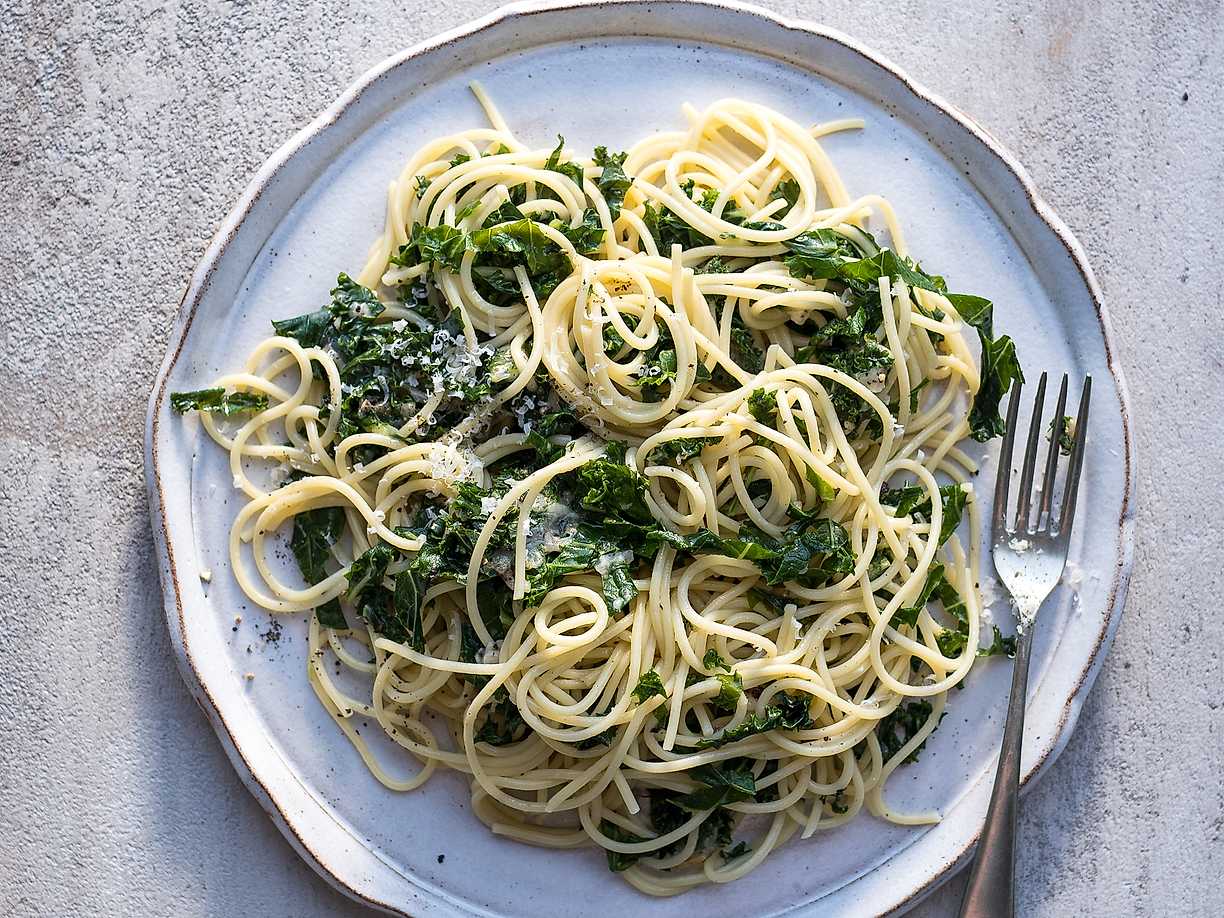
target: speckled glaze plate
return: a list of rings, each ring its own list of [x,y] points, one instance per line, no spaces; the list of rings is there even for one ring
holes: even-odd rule
[[[225,540],[237,507],[226,457],[190,419],[171,415],[166,394],[199,387],[238,364],[275,319],[318,307],[339,270],[355,271],[381,225],[387,183],[422,140],[485,122],[466,85],[481,79],[520,136],[543,147],[562,131],[572,148],[622,147],[648,132],[681,124],[680,106],[737,94],[812,123],[851,114],[866,118],[866,131],[832,136],[825,143],[852,192],[880,191],[901,213],[913,252],[945,272],[952,288],[990,296],[1001,328],[1015,337],[1030,380],[1044,369],[1094,375],[1093,421],[1072,558],[1081,580],[1060,588],[1045,611],[1034,653],[1023,773],[1030,782],[1063,748],[1118,623],[1131,565],[1134,474],[1125,387],[1110,345],[1109,322],[1083,252],[1010,155],[964,114],[917,86],[893,66],[841,34],[736,4],[657,2],[556,6],[516,5],[392,58],[362,77],[332,106],[270,158],[221,227],[190,282],[150,404],[147,434],[148,486],[168,621],[184,678],[208,716],[243,780],[299,853],[336,888],[374,906],[409,915],[606,916],[877,914],[907,909],[965,862],[979,833],[993,774],[1010,667],[992,660],[973,672],[920,762],[897,771],[887,792],[895,807],[938,808],[946,815],[939,825],[907,829],[863,817],[851,825],[788,845],[747,878],[726,887],[705,887],[666,901],[646,898],[608,873],[601,852],[541,850],[494,837],[470,812],[465,778],[440,773],[418,792],[396,795],[376,783],[313,696],[305,677],[305,622],[285,619],[281,628],[247,602],[228,573]],[[1010,615],[999,602],[994,617],[1006,625]]]

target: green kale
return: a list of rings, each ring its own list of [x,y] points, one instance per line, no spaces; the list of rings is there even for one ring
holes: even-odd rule
[[[676,378],[679,369],[676,349],[670,333],[665,327],[659,334],[657,343],[650,349],[641,353],[641,362],[637,371],[636,380],[644,401],[655,402],[661,400]],[[704,365],[698,365],[698,379],[704,376]]]
[[[565,407],[529,421],[530,429],[526,436],[525,444],[534,449],[542,467],[561,457],[565,450],[565,445],[553,443],[551,438],[561,436],[575,437],[581,434],[584,429],[572,409]]]
[[[699,275],[706,274],[712,274],[729,273],[732,271],[728,259],[716,255],[707,259],[694,269],[694,273]]]
[[[359,603],[364,592],[381,584],[386,574],[387,567],[396,557],[398,553],[392,546],[384,543],[378,543],[356,558],[346,573],[348,584],[346,597],[355,604]]]
[[[740,802],[754,798],[756,793],[755,778],[746,760],[729,760],[721,763],[710,763],[685,772],[694,780],[707,786],[701,789],[672,799],[672,803],[693,813],[711,810],[724,804]]]
[[[600,821],[599,829],[602,834],[613,841],[629,844],[645,842],[647,838],[627,831],[606,819]],[[606,851],[609,870],[613,872],[622,872],[635,864],[642,855],[634,854],[625,854],[610,850]]]
[[[445,326],[423,329],[404,321],[389,323],[375,321],[384,308],[371,291],[340,275],[329,306],[314,313],[273,323],[278,333],[297,338],[303,346],[326,348],[340,369],[342,398],[338,404],[323,405],[319,417],[329,422],[335,412],[339,412],[338,431],[341,438],[360,432],[376,433],[399,440],[399,428],[435,394],[443,397],[433,416],[433,427],[418,428],[413,436],[432,438],[471,414],[472,406],[492,392],[485,361],[493,355],[490,348],[469,349],[464,337],[450,321]],[[368,463],[386,450],[378,446],[361,446],[353,458]],[[315,365],[315,375],[322,375],[321,365]]]
[[[880,504],[895,507],[895,516],[911,515],[922,522],[929,522],[931,515],[931,502],[926,489],[919,485],[909,485],[898,488],[883,488],[880,493]],[[942,519],[938,544],[942,546],[961,523],[968,494],[958,483],[939,487],[942,510]]]
[[[745,370],[754,374],[762,372],[764,367],[764,352],[751,329],[746,326],[737,311],[732,318],[732,325],[730,334],[731,342],[731,356],[738,365]]]
[[[399,555],[396,549],[384,543],[378,543],[356,558],[346,573],[349,583],[346,596],[355,605],[374,631],[390,640],[408,644],[419,652],[424,650],[424,631],[422,623],[421,602],[429,577],[425,570],[429,556],[427,552],[417,553],[409,567],[393,576],[394,590],[388,589],[382,584],[388,575],[388,567]]]
[[[624,152],[609,154],[605,146],[596,146],[594,153],[594,164],[602,170],[595,182],[607,204],[613,221],[618,218],[625,196],[632,183],[622,168],[628,154]]]
[[[418,572],[410,567],[396,575],[393,606],[398,625],[397,631],[402,631],[406,637],[405,643],[419,652],[425,652],[425,639],[422,618],[422,598],[425,591],[424,577]]]
[[[596,735],[584,740],[578,741],[573,744],[577,750],[587,750],[602,746],[608,746],[612,744],[616,738],[617,734],[617,726],[612,726]]]
[[[637,596],[639,592],[635,581],[631,561],[619,560],[609,565],[606,571],[601,571],[602,591],[611,614],[616,614],[624,610]]]
[[[742,857],[752,852],[752,847],[745,841],[741,840],[732,848],[721,851],[720,853],[724,861],[732,861]]]
[[[743,694],[743,683],[742,678],[737,672],[717,673],[715,677],[720,684],[720,689],[718,693],[713,699],[713,705],[716,710],[725,713],[732,713],[736,710],[739,700]]]
[[[882,248],[873,256],[848,262],[839,269],[838,276],[850,284],[878,288],[878,280],[882,277],[898,278],[910,287],[916,287],[940,293],[946,293],[946,285],[941,277],[926,274],[908,258],[900,256],[890,249]]]
[[[944,580],[945,568],[941,562],[935,562],[930,568],[924,585],[915,601],[911,606],[898,609],[892,619],[896,624],[915,627],[920,613],[925,608]]]
[[[808,729],[811,725],[809,702],[804,696],[779,693],[762,714],[752,713],[739,724],[725,729],[715,736],[701,739],[697,743],[697,749],[719,748],[774,729],[795,730]]]
[[[819,356],[819,361],[871,387],[873,383],[884,383],[887,372],[894,364],[893,354],[887,348],[869,339],[864,340],[842,350],[827,351]],[[878,418],[874,408],[850,389],[834,381],[830,397],[839,419],[853,427],[869,419]]]
[[[1004,655],[1010,658],[1014,658],[1016,651],[1016,640],[1015,636],[1004,637],[996,625],[992,625],[993,637],[992,643],[987,647],[983,648],[979,647],[977,651],[977,656],[984,657],[999,655]]]
[[[558,135],[558,142],[545,163],[544,169],[557,172],[566,176],[581,190],[583,186],[583,169],[580,164],[573,162],[560,162],[565,142],[563,136]]]
[[[631,694],[640,704],[652,697],[659,696],[667,697],[666,690],[658,673],[653,669],[642,675]]]
[[[844,318],[833,318],[816,328],[811,334],[808,344],[802,349],[805,355],[814,355],[822,349],[833,349],[850,347],[864,340],[880,323],[881,319],[878,308],[878,298],[859,305]]]
[[[808,231],[784,242],[790,253],[784,260],[792,276],[815,280],[820,279],[840,279],[847,265],[861,259],[860,251],[848,238],[830,228],[821,228]]]
[[[721,437],[678,437],[659,444],[652,449],[647,459],[648,463],[653,465],[670,464],[678,466],[699,455],[705,447],[715,445],[721,442]]]
[[[472,663],[482,663],[484,648],[473,626],[466,620],[461,622],[461,641],[459,658],[461,662]],[[478,689],[482,688],[488,681],[488,676],[472,674],[464,674],[463,679]]]
[[[814,488],[818,497],[821,502],[828,502],[835,499],[837,491],[830,483],[821,478],[815,470],[809,466],[805,468],[805,478]],[[807,519],[816,511],[804,511],[792,504],[788,511],[794,519]]]
[[[587,527],[580,526],[578,533],[561,547],[560,551],[548,558],[530,572],[524,602],[528,608],[537,606],[563,576],[570,574],[597,570],[602,560],[607,569],[605,573],[601,572],[605,599],[612,614],[621,613],[636,596],[638,591],[632,573],[631,562],[621,556],[622,551],[616,542],[604,539]]]
[[[342,358],[348,356],[353,347],[353,341],[370,328],[372,321],[385,311],[385,307],[371,290],[356,283],[346,274],[340,273],[336,285],[331,291],[332,302],[322,309],[286,320],[272,321],[275,334],[294,338],[304,347],[322,347],[331,346],[339,351]]]
[[[782,616],[785,612],[786,606],[793,603],[792,599],[772,592],[754,587],[748,591],[748,597],[753,602],[753,607],[777,616]]]
[[[219,411],[226,417],[246,411],[260,411],[266,409],[269,403],[267,395],[244,392],[226,393],[224,388],[217,387],[200,390],[171,393],[170,400],[172,409],[177,413],[181,414],[191,410],[202,410]]]
[[[580,254],[591,254],[595,252],[603,240],[605,233],[597,212],[592,208],[584,209],[582,222],[576,226],[558,222],[554,224],[557,229],[563,233]]]
[[[1074,438],[1071,432],[1073,428],[1074,419],[1069,416],[1052,419],[1049,426],[1048,437],[1051,441],[1056,443],[1057,447],[1062,455],[1070,455],[1074,445]]]
[[[647,485],[645,478],[634,469],[607,456],[603,456],[589,461],[577,470],[578,495],[581,507],[593,516],[598,523],[610,532],[627,532],[633,527],[651,526],[655,521],[645,501]]]
[[[697,248],[714,244],[714,240],[697,230],[669,209],[660,205],[658,209],[647,203],[644,208],[643,220],[651,234],[660,253],[665,256],[669,254],[673,245],[678,244],[685,249]],[[687,180],[681,188],[691,199],[695,186],[692,180]]]
[[[950,658],[954,658],[960,656],[967,644],[967,633],[957,629],[944,628],[937,636],[936,643],[941,653]]]
[[[477,251],[507,256],[514,262],[524,264],[531,275],[554,269],[562,256],[555,244],[542,231],[538,222],[525,218],[509,223],[504,223],[476,231],[469,236],[470,243]]]
[[[970,413],[970,432],[974,439],[983,442],[1006,433],[1006,424],[999,411],[999,403],[1015,381],[1024,381],[1013,340],[1006,335],[995,338],[993,332],[993,304],[985,298],[970,295],[948,294],[948,299],[966,323],[977,329],[982,352],[981,384],[973,400]]]
[[[331,556],[331,549],[344,530],[344,510],[339,507],[323,507],[301,512],[295,516],[290,546],[304,579],[312,586],[328,577],[324,564]],[[343,629],[348,627],[338,599],[334,598],[316,608],[316,616],[320,624],[326,627]]]
[[[767,427],[776,429],[778,418],[778,399],[776,390],[768,391],[762,388],[757,388],[749,395],[747,402],[750,413],[755,420]]]
[[[799,182],[793,179],[786,179],[778,183],[770,200],[776,200],[780,199],[785,201],[789,207],[794,207],[798,200],[801,189]]]
[[[883,718],[876,728],[883,761],[887,762],[897,754],[930,719],[932,714],[932,705],[926,700],[920,699],[903,703]],[[916,762],[919,754],[925,746],[925,740],[908,754],[901,764]]]
[[[408,243],[402,246],[390,259],[390,264],[398,266],[412,266],[424,263],[431,263],[455,273],[459,272],[463,257],[470,247],[469,237],[462,230],[446,224],[434,226],[414,224]]]
[[[935,562],[930,568],[922,590],[913,605],[898,610],[893,617],[897,623],[914,627],[921,611],[933,600],[937,600],[943,605],[944,609],[957,623],[959,631],[962,635],[967,635],[968,621],[967,608],[956,589],[947,579],[945,565],[941,562]],[[949,633],[947,629],[940,635]]]
[[[832,578],[852,572],[855,566],[855,559],[846,532],[837,522],[827,519],[806,519],[794,525],[778,540],[745,524],[735,538],[723,538],[705,528],[691,534],[677,534],[658,527],[648,535],[646,541],[648,549],[664,544],[695,554],[719,554],[751,561],[756,565],[770,586],[794,580],[806,586],[824,585]]]
[[[490,704],[482,711],[480,724],[475,730],[474,741],[498,747],[520,742],[530,731],[504,686],[495,691]]]

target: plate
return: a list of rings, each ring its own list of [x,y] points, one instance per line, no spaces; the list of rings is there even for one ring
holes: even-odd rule
[[[907,908],[966,861],[981,828],[1005,706],[1009,666],[992,660],[973,672],[920,762],[897,771],[887,790],[893,805],[940,809],[945,819],[933,827],[899,827],[864,817],[848,826],[785,846],[744,880],[662,901],[645,897],[609,874],[600,851],[547,851],[496,838],[470,813],[465,779],[438,774],[419,792],[397,795],[376,783],[313,696],[305,677],[305,622],[272,620],[246,601],[227,571],[226,537],[237,507],[226,457],[197,426],[170,413],[166,392],[201,387],[239,362],[275,319],[318,307],[339,270],[356,271],[382,222],[386,185],[422,140],[485,123],[467,83],[479,78],[521,138],[548,147],[560,131],[573,149],[622,148],[645,133],[681,125],[680,106],[737,94],[809,122],[857,114],[867,129],[825,140],[851,191],[883,193],[901,213],[912,250],[946,272],[951,288],[987,294],[997,303],[997,323],[1016,340],[1031,380],[1043,369],[1094,375],[1093,419],[1070,578],[1047,607],[1036,639],[1023,770],[1028,782],[1063,749],[1119,619],[1131,563],[1134,474],[1125,387],[1111,347],[1108,316],[1078,243],[1037,195],[1021,166],[974,122],[912,82],[893,66],[839,33],[731,3],[610,3],[574,6],[516,5],[394,57],[370,72],[265,163],[214,239],[189,284],[150,403],[146,454],[150,501],[169,626],[184,678],[215,728],[241,777],[300,854],[337,888],[375,907],[410,915],[719,915],[874,914]]]

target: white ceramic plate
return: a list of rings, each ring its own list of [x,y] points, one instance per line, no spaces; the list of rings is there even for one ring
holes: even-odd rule
[[[423,139],[485,123],[466,86],[475,77],[485,84],[518,134],[541,147],[562,131],[573,148],[624,147],[647,132],[681,124],[679,106],[737,94],[810,122],[854,114],[866,118],[866,131],[832,137],[826,144],[852,192],[882,192],[900,211],[913,252],[947,275],[951,288],[988,295],[997,303],[997,323],[1015,338],[1031,381],[1043,369],[1094,374],[1093,422],[1073,558],[1084,574],[1077,591],[1059,588],[1037,635],[1024,765],[1029,780],[1062,749],[1118,621],[1131,561],[1133,468],[1125,389],[1110,349],[1108,321],[1080,248],[1036,193],[1016,161],[969,119],[914,84],[888,63],[837,33],[732,4],[658,2],[543,8],[521,4],[406,52],[371,71],[267,162],[223,225],[190,282],[149,407],[147,453],[150,498],[169,624],[183,675],[216,729],[241,777],[297,850],[329,881],[354,897],[392,911],[416,915],[688,915],[869,914],[907,908],[964,862],[978,834],[993,772],[1010,667],[993,660],[972,674],[919,764],[898,770],[888,792],[894,805],[942,809],[946,818],[937,827],[901,828],[870,819],[786,847],[743,881],[656,902],[609,875],[601,853],[546,851],[495,838],[470,813],[465,779],[442,773],[415,794],[395,795],[377,784],[313,697],[305,677],[304,621],[287,621],[279,641],[268,635],[270,617],[248,605],[227,572],[225,540],[237,507],[226,457],[188,420],[170,414],[166,392],[200,387],[236,365],[276,319],[318,307],[339,270],[356,271],[381,224],[387,183]]]

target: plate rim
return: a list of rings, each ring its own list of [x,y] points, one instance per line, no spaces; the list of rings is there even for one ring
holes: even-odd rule
[[[149,398],[145,429],[146,486],[167,624],[181,676],[216,733],[239,777],[298,854],[330,885],[357,901],[391,914],[410,915],[403,907],[381,900],[349,883],[340,869],[333,869],[299,832],[251,764],[196,667],[185,635],[184,602],[167,520],[158,449],[161,416],[169,379],[186,343],[187,334],[212,277],[242,223],[283,166],[316,137],[328,131],[367,88],[409,60],[430,54],[502,23],[537,13],[584,8],[626,8],[639,5],[633,0],[520,0],[436,35],[383,59],[352,81],[332,103],[288,139],[264,161],[212,236],[180,299],[164,356]],[[1060,755],[1070,738],[1087,693],[1097,675],[1120,622],[1134,562],[1135,496],[1135,447],[1128,387],[1116,354],[1112,321],[1082,245],[1037,189],[1029,173],[1013,153],[972,116],[912,78],[902,67],[837,29],[798,17],[789,17],[740,0],[685,0],[687,6],[766,20],[766,24],[835,43],[886,72],[910,94],[969,133],[1014,176],[1033,211],[1062,244],[1088,291],[1101,331],[1106,363],[1117,391],[1122,427],[1124,493],[1118,519],[1119,547],[1103,621],[1094,646],[1058,720],[1056,740],[1021,778],[1022,793]],[[964,866],[981,836],[978,828],[957,855],[890,907],[889,914],[899,914],[913,907]]]

